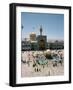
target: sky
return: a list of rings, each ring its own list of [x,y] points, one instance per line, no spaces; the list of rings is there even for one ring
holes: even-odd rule
[[[35,35],[39,35],[40,33],[39,28],[40,30],[40,26],[42,26],[43,30],[43,35],[46,35],[48,40],[64,40],[64,14],[58,14],[44,13],[35,13],[21,12],[21,27],[22,25],[21,31],[22,35],[22,39],[25,38],[29,38],[30,33],[33,32],[37,34]]]

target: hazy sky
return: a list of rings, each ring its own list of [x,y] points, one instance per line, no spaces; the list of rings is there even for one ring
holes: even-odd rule
[[[64,15],[62,14],[54,14],[46,13],[48,14],[42,13],[30,13],[22,12],[21,15],[21,25],[23,26],[23,30],[21,27],[22,33],[22,38],[29,38],[29,35],[31,32],[35,32],[37,36],[38,34],[39,36],[39,29],[42,24],[43,31],[43,35],[47,35],[47,39],[55,39],[60,40],[58,39],[63,40],[64,38]]]

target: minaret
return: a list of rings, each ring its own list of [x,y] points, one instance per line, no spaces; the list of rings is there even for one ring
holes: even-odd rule
[[[42,25],[40,28],[40,34],[42,37]]]

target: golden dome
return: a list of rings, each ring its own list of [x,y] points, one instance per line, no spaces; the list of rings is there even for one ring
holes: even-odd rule
[[[37,35],[33,32],[31,32],[30,35]]]

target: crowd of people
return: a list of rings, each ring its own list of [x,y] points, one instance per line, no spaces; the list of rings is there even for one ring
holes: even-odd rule
[[[60,51],[58,51],[51,51],[51,53],[51,54],[53,58],[53,59],[50,60],[45,57],[44,55],[45,51],[44,52],[40,51],[26,51],[22,52],[22,58],[21,56],[22,65],[24,65],[28,67],[28,68],[32,67],[32,70],[29,70],[36,73],[40,73],[44,71],[44,73],[46,73],[46,71],[49,76],[53,74],[51,73],[55,74],[53,73],[56,67],[57,70],[57,68],[65,66],[64,65],[64,56],[63,51],[58,50]],[[25,69],[24,67],[23,72]],[[48,52],[46,53],[49,53],[50,51]]]

